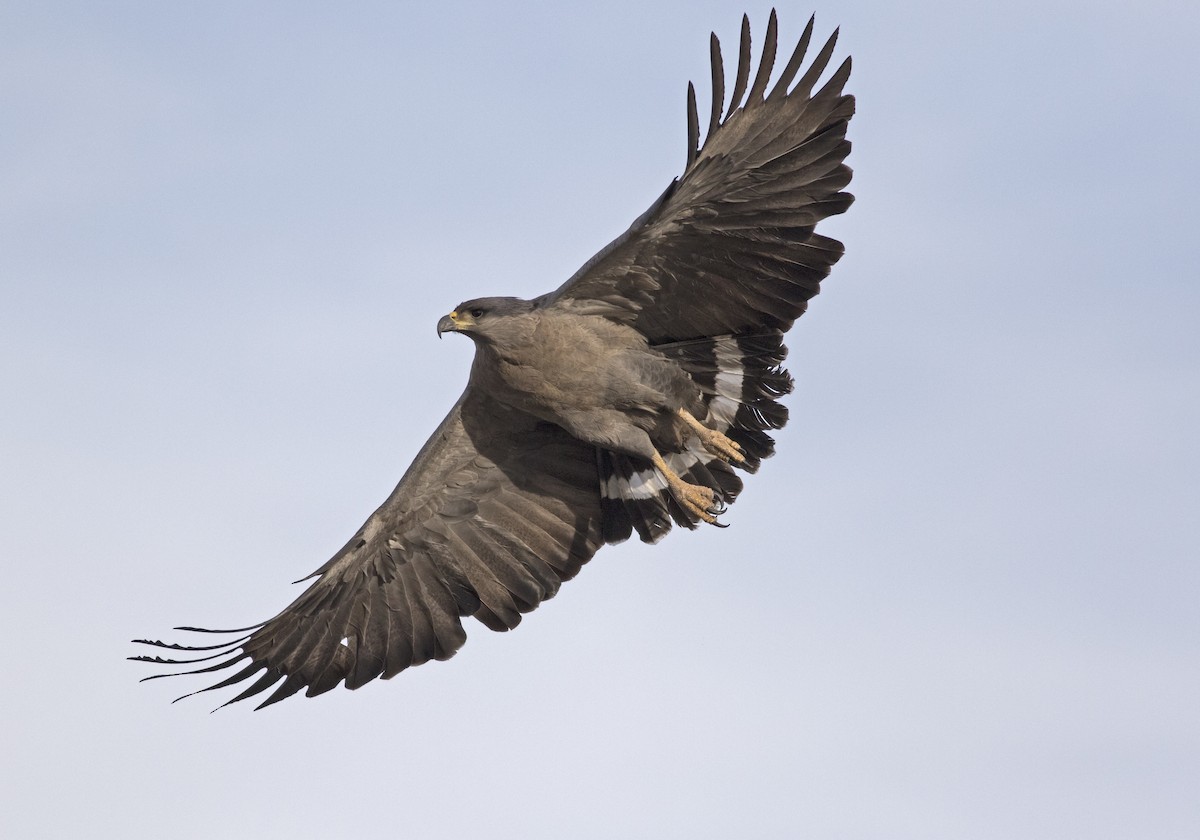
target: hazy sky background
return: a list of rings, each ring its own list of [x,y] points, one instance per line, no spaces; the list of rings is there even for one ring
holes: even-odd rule
[[[750,12],[757,51],[770,7],[760,2],[549,4],[48,3],[0,2],[0,501],[5,659],[0,835],[16,838],[580,838],[1193,839],[1200,835],[1200,198],[1200,13],[1194,3],[821,3],[816,37],[843,26],[838,56],[853,53],[855,207],[822,230],[844,240],[848,252],[789,340],[798,385],[778,451],[717,529],[602,550],[583,573],[509,635],[470,622],[463,652],[384,682],[253,712],[246,703],[208,715],[227,695],[168,701],[202,682],[138,682],[131,637],[169,635],[172,625],[243,626],[274,615],[383,499],[465,384],[471,343],[435,337],[435,321],[461,299],[486,294],[534,295],[555,287],[645,208],[684,164],[686,81],[707,97],[709,29],[734,50],[742,11]],[[781,7],[781,39],[789,51],[812,8]]]

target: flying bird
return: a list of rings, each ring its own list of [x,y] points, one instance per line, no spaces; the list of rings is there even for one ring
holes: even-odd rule
[[[785,424],[788,410],[779,400],[792,390],[783,338],[843,253],[842,243],[814,232],[818,222],[850,207],[847,128],[855,100],[842,92],[851,68],[849,57],[816,89],[834,53],[836,30],[801,74],[814,27],[812,18],[773,86],[778,20],[772,10],[753,82],[749,20],[743,17],[736,77],[726,106],[720,41],[711,35],[712,103],[703,145],[693,85],[687,92],[687,156],[684,171],[634,224],[554,291],[531,300],[492,296],[462,302],[437,323],[437,334],[458,333],[474,342],[475,354],[466,389],[387,499],[340,551],[311,575],[313,583],[278,615],[259,625],[225,632],[185,626],[177,630],[235,636],[209,646],[135,640],[181,654],[130,657],[141,661],[199,667],[150,677],[216,673],[240,665],[232,674],[192,694],[251,682],[225,705],[272,691],[258,709],[303,691],[311,698],[344,683],[350,690],[424,662],[450,658],[466,641],[462,618],[472,615],[494,631],[510,630],[579,571],[600,547],[632,537],[655,543],[675,525],[692,529],[718,520],[743,487],[739,473],[754,473],[775,448],[770,432]]]

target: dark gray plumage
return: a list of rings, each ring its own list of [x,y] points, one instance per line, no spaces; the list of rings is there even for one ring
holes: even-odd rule
[[[811,19],[783,73],[767,93],[776,51],[776,14],[771,13],[759,69],[750,85],[750,23],[744,18],[733,97],[725,109],[720,43],[712,36],[713,101],[705,144],[701,147],[694,88],[689,88],[687,169],[628,230],[595,256],[559,289],[538,299],[485,298],[464,302],[438,323],[438,332],[464,333],[477,344],[467,389],[385,502],[339,552],[311,576],[317,578],[299,598],[268,622],[232,632],[178,627],[195,632],[243,634],[209,647],[138,640],[164,649],[202,652],[197,658],[132,657],[151,662],[201,664],[191,674],[244,666],[203,692],[253,680],[231,703],[274,689],[259,708],[303,690],[311,697],[344,682],[349,689],[432,659],[448,659],[466,640],[461,618],[472,615],[494,630],[508,630],[579,571],[601,546],[633,535],[654,543],[676,523],[690,528],[715,519],[742,489],[735,467],[752,473],[774,450],[769,431],[784,426],[788,412],[777,400],[791,390],[782,338],[844,251],[840,243],[815,233],[816,222],[849,207],[846,127],[855,105],[842,91],[850,71],[849,58],[813,93],[835,47],[836,31],[794,86],[811,37]]]

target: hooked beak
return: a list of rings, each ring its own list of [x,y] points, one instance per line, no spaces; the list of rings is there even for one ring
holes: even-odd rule
[[[437,333],[440,340],[443,333],[450,331],[459,331],[459,325],[457,319],[458,313],[455,311],[441,318],[437,325]]]

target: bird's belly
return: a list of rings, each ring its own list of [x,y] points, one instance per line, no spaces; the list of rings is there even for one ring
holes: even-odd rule
[[[536,367],[518,362],[502,361],[497,368],[498,378],[503,384],[499,398],[512,406],[545,420],[557,422],[563,413],[571,413],[603,407],[605,403],[603,395],[612,389],[609,382],[598,388],[597,371],[581,376],[578,370],[572,371],[559,364],[544,364]]]
[[[670,423],[679,408],[688,407],[699,400],[699,392],[691,378],[677,364],[646,345],[644,338],[628,327],[600,319],[559,315],[545,320],[522,341],[512,343],[501,351],[493,346],[477,357],[486,389],[500,401],[513,408],[568,429],[593,428],[599,423],[613,429],[635,427],[648,431]]]

